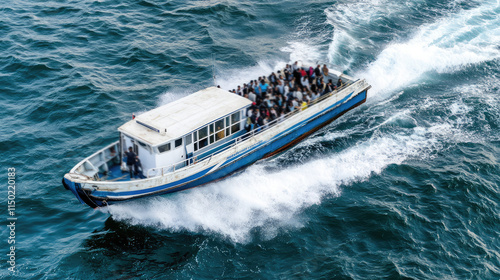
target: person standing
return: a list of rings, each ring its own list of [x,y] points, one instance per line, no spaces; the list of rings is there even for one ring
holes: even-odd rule
[[[133,174],[133,170],[135,166],[136,162],[136,158],[137,156],[133,151],[132,147],[129,147],[129,151],[125,153],[127,157],[127,166],[129,170],[130,175],[130,179],[132,179],[134,178]]]
[[[326,65],[325,63],[322,69],[324,77],[327,78],[328,74],[329,74],[329,70]]]
[[[314,71],[315,73],[316,78],[318,78],[318,80],[321,76],[321,69],[319,64],[318,64]]]

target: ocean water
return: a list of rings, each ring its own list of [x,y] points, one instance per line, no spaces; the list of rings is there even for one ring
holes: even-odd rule
[[[8,270],[10,228],[4,226],[1,231],[2,279],[500,279],[500,5],[498,1],[437,0],[247,1],[131,1],[87,0],[28,1],[19,0],[0,3],[0,144],[3,185],[0,203],[6,226],[8,222],[8,168],[16,168],[15,273]],[[367,102],[277,157],[264,160],[220,182],[166,196],[153,197],[96,210],[80,204],[72,194],[61,186],[61,179],[76,163],[117,138],[117,127],[136,115],[213,84],[211,57],[215,57],[216,83],[229,90],[250,78],[263,75],[291,61],[320,62],[358,78],[366,78],[372,86]]]

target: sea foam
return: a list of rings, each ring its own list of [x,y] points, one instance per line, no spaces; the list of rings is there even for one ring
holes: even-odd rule
[[[424,79],[428,79],[437,74],[454,72],[471,65],[500,58],[500,50],[497,46],[500,42],[500,18],[497,16],[500,10],[497,4],[489,3],[470,10],[464,10],[457,14],[450,15],[435,22],[421,26],[408,41],[390,43],[366,69],[359,72],[355,75],[366,78],[372,86],[371,95],[380,95],[384,98],[391,95],[395,91],[405,87],[420,83]]]
[[[166,196],[155,197],[109,207],[109,211],[115,219],[127,221],[132,224],[150,226],[173,231],[185,231],[219,235],[234,242],[247,242],[251,240],[253,231],[258,229],[259,235],[266,239],[276,236],[282,229],[300,227],[304,224],[300,217],[300,212],[305,208],[320,203],[326,197],[334,197],[340,195],[342,186],[369,179],[372,174],[382,172],[389,164],[398,164],[410,157],[425,154],[427,150],[436,145],[436,137],[428,137],[430,133],[443,133],[449,126],[425,128],[417,127],[410,134],[388,135],[372,138],[342,152],[328,157],[314,160],[277,171],[267,171],[265,161],[247,168],[245,171],[218,182],[190,190]],[[330,138],[328,133],[323,137]],[[321,141],[320,136],[316,141]]]
[[[375,133],[370,137],[336,154],[308,161],[302,164],[288,167],[278,171],[265,169],[272,162],[262,161],[224,180],[186,191],[164,196],[153,197],[107,207],[113,218],[126,221],[132,224],[155,227],[162,230],[192,232],[217,235],[232,241],[245,243],[251,240],[256,233],[264,239],[272,238],[284,229],[302,227],[304,223],[300,214],[305,208],[322,202],[325,197],[339,196],[343,188],[357,182],[367,180],[374,174],[380,173],[390,164],[399,164],[413,157],[422,158],[439,148],[440,139],[454,137],[456,130],[450,123],[437,123],[422,127],[412,120],[410,110],[403,110],[378,126],[392,125],[400,119],[409,123],[402,131],[393,134]],[[397,90],[423,79],[429,72],[442,73],[471,64],[498,58],[499,50],[486,42],[498,39],[498,18],[488,15],[488,9],[497,9],[484,4],[483,6],[421,26],[408,41],[389,44],[359,77],[366,77],[373,86],[373,91],[380,95],[389,94],[397,97],[402,94]],[[261,62],[256,66],[230,72],[227,78],[221,75],[216,82],[229,89],[248,80],[249,75],[256,76],[268,73],[285,62],[279,60],[272,62]],[[294,60],[308,60],[301,50],[308,45],[290,43],[289,50]],[[339,136],[338,132],[328,132],[309,141],[311,145],[318,141],[331,139]],[[459,104],[451,109],[459,114],[465,109]],[[463,24],[470,19],[472,24]]]

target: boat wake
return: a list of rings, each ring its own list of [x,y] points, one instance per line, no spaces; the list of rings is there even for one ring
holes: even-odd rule
[[[463,10],[456,14],[450,14],[434,22],[424,24],[416,29],[410,39],[401,41],[397,40],[388,44],[377,56],[375,61],[371,62],[365,70],[361,70],[353,76],[366,78],[372,86],[371,96],[378,95],[383,98],[387,98],[400,89],[432,79],[434,75],[456,72],[472,65],[495,60],[500,58],[500,19],[497,15],[500,11],[500,7],[497,1],[488,1],[484,4],[469,10]],[[341,35],[334,35],[329,55],[333,62],[339,59],[349,40],[343,39],[353,37],[344,29],[348,22],[343,22],[338,32]],[[370,47],[369,42],[359,42],[358,47]],[[369,17],[364,24],[368,24]]]
[[[437,148],[436,137],[429,137],[429,133],[441,133],[446,127],[415,128],[412,133],[389,136],[374,137],[342,152],[329,157],[315,160],[275,172],[266,170],[267,163],[251,166],[243,172],[221,181],[199,188],[170,195],[151,198],[112,206],[108,209],[114,219],[127,221],[132,224],[156,227],[164,230],[214,233],[237,243],[250,241],[257,236],[266,240],[276,236],[282,229],[302,227],[300,213],[303,209],[319,203],[326,197],[334,197],[340,195],[342,185],[346,185],[366,180],[375,173],[379,173],[392,164],[398,164],[411,157],[422,156]]]
[[[270,239],[288,228],[300,228],[305,224],[301,216],[304,209],[320,203],[327,197],[332,198],[340,195],[342,187],[366,180],[393,164],[399,164],[410,159],[428,157],[441,149],[442,139],[452,139],[460,132],[454,124],[437,122],[420,125],[411,116],[412,108],[394,111],[392,117],[378,123],[372,129],[372,136],[355,144],[336,154],[279,170],[267,168],[273,161],[264,161],[224,180],[198,188],[165,196],[154,197],[111,206],[107,209],[114,219],[126,221],[135,225],[151,226],[162,230],[191,232],[217,235],[237,243],[246,243],[255,238]],[[500,58],[498,7],[492,3],[447,16],[435,22],[421,25],[408,40],[389,43],[364,70],[358,70],[355,76],[366,78],[373,86],[370,96],[377,96],[382,99],[398,99],[403,93],[405,88],[429,79],[436,74],[453,72],[470,65]],[[216,80],[223,88],[233,88],[253,78],[273,71],[285,62],[277,60],[270,62],[261,62],[257,66],[231,72],[226,77],[222,76]],[[290,52],[292,60],[310,60],[311,55],[303,55],[304,44],[292,42],[284,51]],[[331,63],[338,64],[333,54],[346,48],[335,34],[328,53]],[[321,136],[307,140],[306,144],[313,144],[317,141],[330,140],[343,136],[342,132],[330,131]],[[464,115],[468,109],[462,103],[458,102],[451,107],[451,114]],[[403,129],[385,134],[382,128],[402,124]],[[349,36],[349,24],[345,24],[342,36]],[[168,102],[170,98],[177,98],[166,94],[160,102]],[[388,106],[387,100],[377,103],[375,107]],[[425,99],[419,108],[425,110]],[[345,65],[351,62],[339,61]]]

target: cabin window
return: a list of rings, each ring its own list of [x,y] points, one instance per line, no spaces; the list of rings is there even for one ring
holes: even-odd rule
[[[203,128],[198,130],[198,140],[199,138],[198,145],[197,149],[201,149],[208,145],[208,126],[207,126]],[[196,151],[196,146],[195,149]]]
[[[223,120],[216,121],[215,124],[216,131],[218,131],[222,129],[224,129],[224,120],[222,119]]]
[[[178,138],[180,139],[175,140],[175,148],[176,148],[182,145],[182,138]]]
[[[208,145],[208,138],[205,138],[199,141],[199,149],[201,149]]]
[[[161,153],[166,152],[170,150],[170,145],[172,144],[168,143],[166,144],[165,144],[161,146],[158,147],[159,152]]]
[[[220,120],[215,123],[216,133],[216,138],[215,140],[217,141],[225,137],[224,128],[224,119]]]
[[[135,142],[141,146],[146,150],[151,153],[152,151],[152,150],[151,146],[148,145],[142,142],[136,140]],[[138,150],[139,150],[137,147],[137,156],[138,154]]]
[[[240,118],[240,112],[237,112],[231,115],[231,125],[232,123],[231,130],[231,134],[233,134],[239,131],[240,129],[240,122],[239,124]]]
[[[237,112],[231,115],[231,124],[234,124],[240,121],[240,112]]]
[[[207,127],[205,127],[199,130],[198,131],[198,136],[200,140],[208,136],[208,131]]]
[[[185,139],[185,144],[188,145],[192,143],[192,139],[191,134],[190,134],[186,136]]]
[[[233,134],[239,131],[240,129],[240,124],[238,123],[236,124],[234,124],[231,128],[231,134]]]
[[[219,120],[212,123],[204,127],[193,133],[194,152],[216,142],[230,135],[231,131],[235,132],[240,130],[239,124],[241,112],[237,112],[232,115]],[[185,140],[187,145],[191,143],[190,138],[188,141],[189,134]]]

